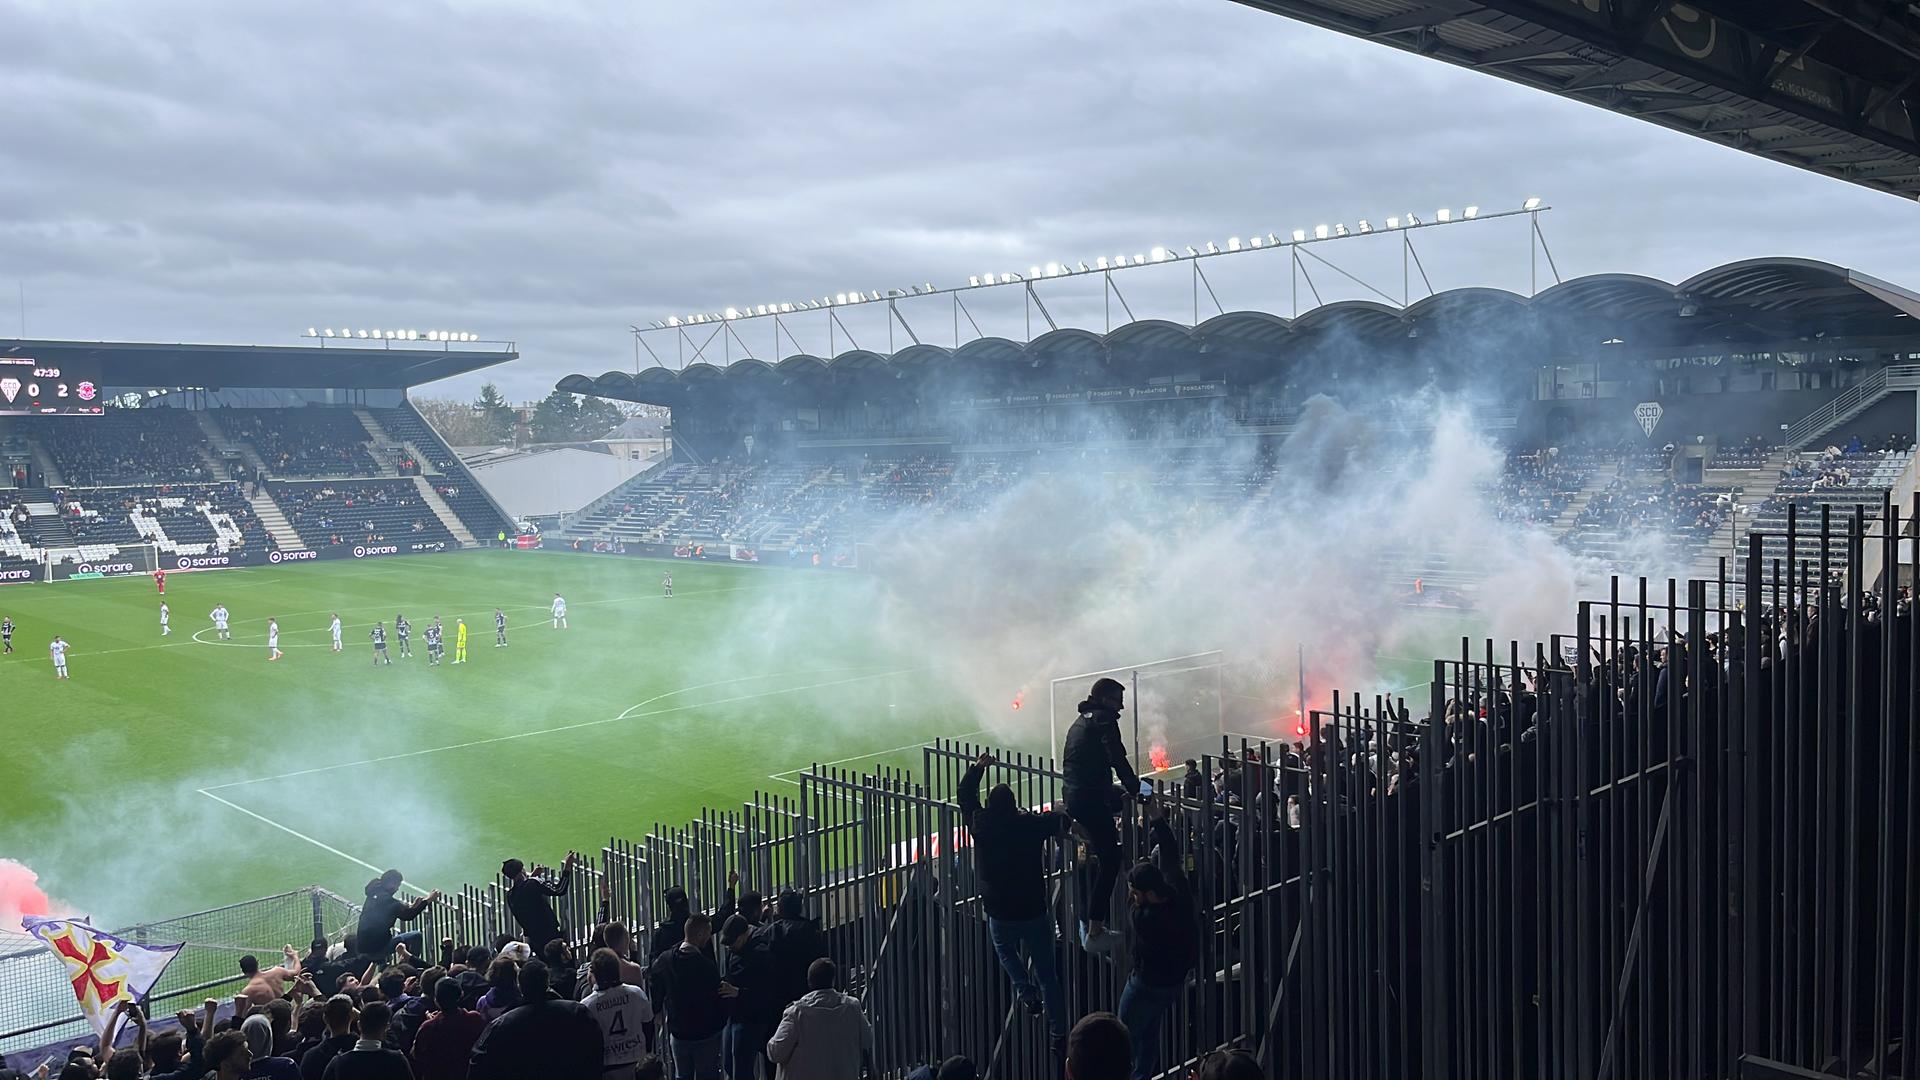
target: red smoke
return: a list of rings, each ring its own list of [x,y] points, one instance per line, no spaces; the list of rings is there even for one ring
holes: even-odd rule
[[[1154,771],[1164,771],[1170,768],[1170,757],[1165,746],[1161,745],[1155,745],[1150,748],[1149,759]]]
[[[1011,706],[1012,710],[1017,711],[1023,707],[1024,699],[1027,692],[1024,687],[1015,694]]]
[[[37,886],[37,875],[25,865],[10,859],[0,858],[0,931],[22,932],[21,915],[46,915],[51,913],[50,902],[46,893]]]

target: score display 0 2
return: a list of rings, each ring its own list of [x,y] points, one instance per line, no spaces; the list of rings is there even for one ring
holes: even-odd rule
[[[104,410],[96,372],[78,370],[73,364],[41,361],[28,358],[0,357],[0,415],[40,414],[100,415]]]

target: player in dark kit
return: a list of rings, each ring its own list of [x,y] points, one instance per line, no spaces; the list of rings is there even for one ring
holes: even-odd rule
[[[436,616],[436,621],[428,626],[424,631],[430,660],[430,666],[439,666],[444,655],[443,630]]]
[[[391,665],[392,661],[389,655],[384,624],[377,622],[370,633],[374,650],[374,662],[376,666],[382,664]]]
[[[496,630],[496,647],[506,647],[508,643],[506,633],[506,618],[502,609],[496,608],[494,619]]]
[[[403,614],[396,614],[395,629],[401,658],[410,658],[412,654],[410,648],[411,625],[405,618]]]
[[[10,654],[14,652],[12,641],[15,626],[10,617],[0,619],[0,643],[4,643],[4,654]]]

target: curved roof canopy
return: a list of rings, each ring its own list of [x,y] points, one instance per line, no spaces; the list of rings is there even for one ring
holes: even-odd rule
[[[1834,337],[1903,337],[1920,333],[1920,294],[1832,264],[1789,257],[1728,262],[1675,284],[1637,275],[1603,274],[1568,280],[1530,297],[1488,287],[1445,290],[1401,308],[1369,300],[1344,300],[1313,308],[1292,319],[1265,312],[1231,311],[1190,327],[1156,318],[1127,323],[1106,334],[1068,327],[1048,332],[1025,344],[998,337],[976,338],[955,349],[920,343],[889,356],[858,349],[827,358],[795,354],[773,364],[746,358],[722,367],[700,361],[677,371],[655,366],[636,374],[568,375],[558,386],[572,392],[671,406],[707,389],[779,383],[824,388],[857,377],[954,374],[975,379],[1029,373],[1081,380],[1100,369],[1120,383],[1160,368],[1211,377],[1266,379],[1303,365],[1336,372],[1353,363],[1427,369],[1449,357],[1517,358],[1530,364],[1555,356],[1576,356],[1605,340],[1658,348],[1738,345],[1772,347],[1822,330]]]

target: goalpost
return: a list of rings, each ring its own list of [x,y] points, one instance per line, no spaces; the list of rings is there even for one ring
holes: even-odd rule
[[[149,574],[160,567],[158,545],[151,541],[135,544],[97,545],[116,548],[115,553],[95,558],[85,555],[80,547],[49,549],[43,568],[43,580],[47,582]]]
[[[1057,760],[1066,728],[1077,718],[1079,703],[1087,698],[1095,681],[1109,677],[1127,686],[1127,706],[1120,723],[1130,736],[1134,766],[1143,775],[1178,763],[1182,758],[1216,750],[1220,736],[1226,732],[1224,672],[1227,658],[1220,649],[1052,678],[1049,683],[1050,748]]]

